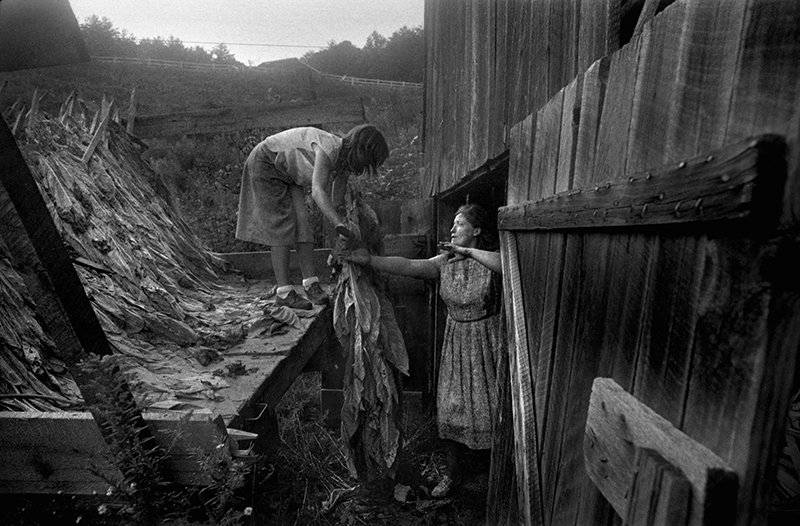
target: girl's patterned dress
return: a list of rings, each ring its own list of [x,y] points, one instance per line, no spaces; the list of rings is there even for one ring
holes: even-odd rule
[[[505,357],[507,349],[502,307],[502,277],[472,259],[465,259],[453,262],[443,262],[440,266],[440,295],[448,309],[441,358],[437,397],[437,423],[440,437],[462,443],[473,449],[487,449],[492,447],[492,430],[498,416],[498,374],[507,364]]]

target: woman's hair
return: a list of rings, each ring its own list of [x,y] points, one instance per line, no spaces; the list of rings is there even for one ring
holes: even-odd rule
[[[486,210],[482,206],[472,203],[459,206],[456,215],[462,214],[473,228],[480,228],[481,232],[477,238],[476,248],[484,250],[492,250],[496,248],[495,231],[494,224]]]
[[[349,171],[355,173],[360,173],[367,171],[374,174],[387,158],[389,154],[389,148],[383,135],[374,125],[364,124],[352,128],[342,139],[342,145],[336,165],[336,169]]]

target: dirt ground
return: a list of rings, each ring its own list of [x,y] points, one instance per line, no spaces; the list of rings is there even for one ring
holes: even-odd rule
[[[282,442],[277,458],[269,459],[275,470],[267,479],[256,483],[253,524],[420,526],[437,525],[485,525],[486,497],[488,492],[489,452],[477,452],[464,460],[464,481],[444,498],[433,499],[430,494],[444,472],[445,458],[443,447],[438,437],[432,411],[424,409],[419,401],[405,400],[403,412],[406,441],[395,476],[364,484],[352,479],[347,472],[341,452],[338,429],[321,424],[325,415],[320,414],[315,380],[312,376],[297,383],[283,400],[284,413],[279,410]],[[320,448],[302,449],[309,443],[319,444]]]

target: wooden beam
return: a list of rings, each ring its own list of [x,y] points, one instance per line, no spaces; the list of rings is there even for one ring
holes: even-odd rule
[[[758,228],[775,228],[780,215],[786,174],[786,147],[783,138],[773,135],[763,135],[727,146],[718,151],[630,177],[624,181],[571,190],[538,200],[500,208],[497,227],[502,230],[544,230],[625,227],[641,225],[670,225],[736,219],[747,219]]]
[[[3,225],[2,236],[14,256],[15,262],[36,304],[37,311],[60,352],[60,356],[69,365],[74,365],[84,354],[107,355],[111,354],[110,346],[93,310],[36,183],[10,131],[4,121],[0,119],[0,184],[0,219]]]
[[[225,108],[169,114],[149,115],[136,116],[135,135],[140,138],[168,136],[224,133],[230,131],[263,128],[286,128],[290,127],[366,121],[362,100],[358,98],[338,98],[277,104],[268,106],[235,108]]]
[[[0,489],[0,493],[28,493],[105,494],[110,481],[120,482],[125,478],[111,460],[112,456],[91,414],[87,412],[0,412]],[[212,417],[211,411],[169,411],[144,413],[144,420],[154,432],[155,439],[165,456],[165,466],[176,483],[184,485],[207,485],[213,483],[204,461],[213,456],[232,454],[236,446],[229,438],[221,417]],[[219,444],[226,444],[221,454],[215,450]]]
[[[739,477],[716,454],[683,433],[623,389],[610,378],[596,378],[593,384],[584,438],[584,459],[588,475],[619,514],[625,517],[630,502],[628,492],[630,482],[634,473],[636,448],[648,448],[656,451],[670,464],[678,468],[690,482],[692,489],[689,525],[719,525],[734,524]]]

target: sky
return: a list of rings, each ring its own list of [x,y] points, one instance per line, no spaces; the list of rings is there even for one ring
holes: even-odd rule
[[[414,27],[423,25],[424,11],[424,0],[69,0],[78,22],[83,24],[86,18],[94,14],[100,17],[107,17],[116,29],[125,30],[137,38],[176,37],[187,47],[199,45],[210,51],[217,43],[224,42],[239,62],[255,66],[262,62],[301,56],[308,51],[314,51],[326,47],[332,41],[338,43],[349,41],[356,47],[363,47],[368,36],[375,30],[386,38],[403,26]],[[270,46],[243,46],[238,43],[255,44],[270,44]]]

